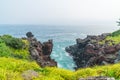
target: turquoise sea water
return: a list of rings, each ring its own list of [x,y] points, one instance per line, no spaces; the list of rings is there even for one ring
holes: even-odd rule
[[[65,52],[65,47],[71,45],[75,44],[75,39],[78,38],[82,38],[86,37],[86,34],[92,34],[94,30],[94,33],[94,34],[99,33],[97,34],[104,32],[109,32],[114,30],[112,29],[110,29],[106,31],[106,30],[101,28],[98,30],[97,28],[96,30],[89,28],[91,29],[87,29],[83,27],[81,28],[77,28],[77,29],[74,27],[55,26],[51,26],[29,25],[0,25],[0,35],[7,34],[9,34],[16,37],[26,37],[26,32],[30,31],[34,34],[36,38],[42,42],[47,41],[49,39],[53,39],[54,45],[53,51],[51,57],[57,61],[58,63],[58,67],[68,69],[74,70],[73,69],[75,66],[74,61],[73,63],[72,57],[68,55],[69,54]]]

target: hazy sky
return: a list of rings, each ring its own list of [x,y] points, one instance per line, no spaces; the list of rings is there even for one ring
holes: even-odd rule
[[[120,0],[0,0],[0,24],[36,24],[57,25],[61,24],[65,25],[72,24],[70,25],[79,24],[85,24],[85,22],[87,22],[86,24],[109,24],[109,22],[113,22],[113,23],[120,18]]]

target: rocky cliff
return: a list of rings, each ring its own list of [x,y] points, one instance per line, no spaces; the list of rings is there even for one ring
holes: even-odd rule
[[[26,33],[27,38],[30,44],[29,49],[30,54],[33,59],[36,60],[36,61],[38,64],[39,65],[42,67],[46,67],[47,66],[52,67],[57,66],[57,62],[53,59],[52,60],[50,56],[53,48],[53,44],[52,40],[48,40],[47,42],[40,43],[42,42],[38,41],[37,40],[31,32],[27,32],[29,33]]]
[[[116,43],[112,40],[106,40],[106,37],[112,35],[108,33],[106,33],[104,34],[96,36],[94,35],[89,35],[84,39],[79,39],[81,38],[76,39],[76,44],[70,46],[65,48],[66,52],[68,52],[73,58],[73,59],[77,66],[75,69],[86,67],[90,67],[96,65],[101,65],[112,64],[116,63],[120,61],[120,54],[119,52],[120,48],[120,44],[114,44]],[[104,43],[101,42],[105,41],[104,42]]]

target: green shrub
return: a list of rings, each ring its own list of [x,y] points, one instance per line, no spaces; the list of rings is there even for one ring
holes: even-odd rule
[[[0,36],[0,56],[3,57],[11,57],[19,59],[24,59],[29,60],[29,53],[28,49],[29,45],[27,44],[29,44],[27,40],[23,40],[18,38],[15,38],[9,35],[2,35],[4,36]]]
[[[116,30],[118,31],[113,32],[111,36],[114,36],[112,37],[120,35],[120,30]]]
[[[4,57],[2,56],[6,57],[10,57],[12,52],[9,47],[7,47],[5,43],[0,43],[0,57]]]
[[[11,48],[11,49],[13,53],[12,54],[13,57],[19,59],[23,59],[30,60],[30,55],[28,49],[15,49]]]
[[[23,48],[24,43],[23,43],[21,39],[16,38],[13,38],[9,39],[9,41],[7,40],[6,44],[11,47],[16,48],[14,49],[19,49]]]
[[[7,35],[3,35],[2,37],[1,35],[1,39],[6,43],[6,45],[16,49],[22,49],[24,45],[24,41],[23,43],[22,39],[11,37],[13,36]]]

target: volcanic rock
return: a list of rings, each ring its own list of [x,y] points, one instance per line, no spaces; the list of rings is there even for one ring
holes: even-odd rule
[[[30,44],[29,49],[30,54],[32,58],[32,59],[36,60],[36,61],[38,64],[39,65],[42,67],[46,67],[47,66],[52,67],[57,66],[57,62],[53,59],[52,60],[50,56],[53,48],[53,41],[52,40],[48,40],[47,42],[40,43],[42,42],[38,41],[37,40],[31,32],[27,32],[26,35]]]
[[[77,67],[74,68],[76,69],[86,67],[90,67],[96,65],[101,65],[112,64],[120,61],[120,44],[114,44],[114,41],[110,40],[105,40],[106,37],[112,35],[108,33],[104,33],[104,34],[96,36],[95,35],[91,36],[93,35],[89,35],[84,39],[79,39],[81,38],[76,39],[76,44],[70,46],[65,48],[66,52],[68,52],[72,57]],[[98,43],[101,41],[103,40],[106,42],[103,44]]]

